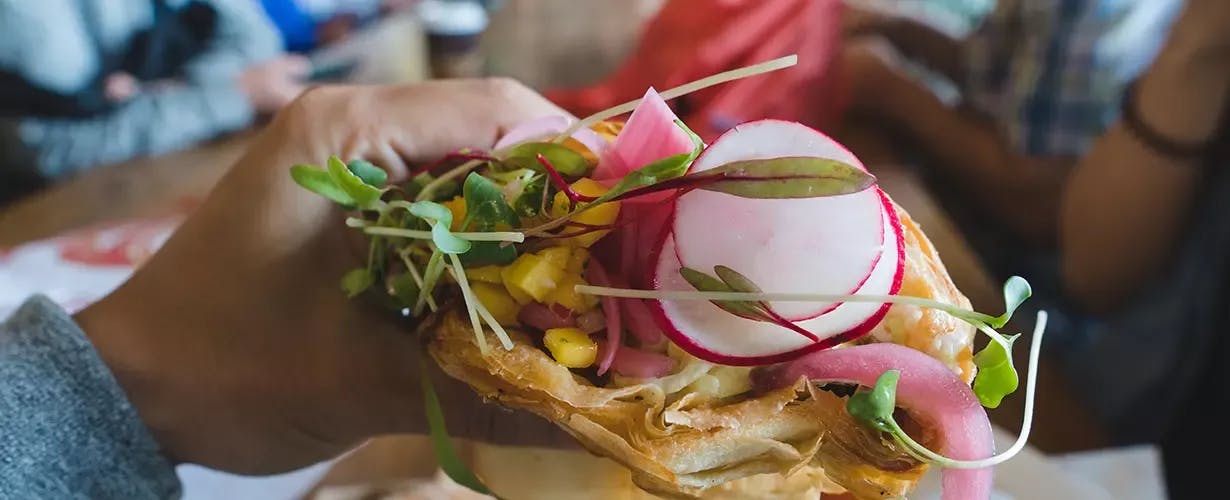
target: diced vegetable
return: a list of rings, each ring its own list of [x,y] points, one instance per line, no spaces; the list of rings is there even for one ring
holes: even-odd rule
[[[513,326],[518,324],[517,316],[520,306],[504,288],[498,284],[479,282],[472,282],[470,286],[475,296],[492,315],[501,326]]]
[[[450,231],[462,231],[462,224],[467,213],[466,202],[463,197],[458,196],[448,201],[440,202],[453,214],[452,223],[450,226]]]
[[[571,220],[583,228],[587,226],[604,226],[613,224],[619,215],[620,202],[605,202],[574,216]],[[579,194],[592,197],[598,197],[605,193],[608,188],[590,178],[583,178],[570,185],[572,189]],[[561,244],[571,246],[587,248],[607,234],[610,230],[599,230],[560,240]],[[550,212],[553,217],[561,217],[569,213],[572,204],[564,192],[556,192]],[[578,232],[576,228],[565,228],[564,232]],[[578,207],[584,204],[578,203]]]
[[[570,274],[580,275],[584,274],[585,267],[588,262],[590,255],[589,249],[579,247],[573,249],[567,264],[565,267],[565,271]]]
[[[595,296],[576,292],[574,287],[578,285],[587,285],[588,283],[577,274],[566,273],[564,277],[556,288],[550,295],[547,300],[547,304],[558,304],[576,312],[585,312],[595,307],[598,303],[600,299]]]
[[[555,265],[538,254],[523,254],[501,272],[503,284],[513,298],[519,303],[524,305],[532,301],[545,302],[549,294],[554,291],[564,277],[564,269]]]
[[[550,264],[561,269],[565,269],[569,263],[572,251],[570,247],[550,247],[542,250],[536,253]]]
[[[466,268],[466,277],[473,282],[489,283],[499,285],[503,283],[501,274],[505,266],[487,266],[472,268]]]
[[[567,368],[585,368],[591,366],[595,362],[598,350],[597,344],[584,332],[576,328],[554,328],[546,331],[544,337],[544,343],[556,361]]]

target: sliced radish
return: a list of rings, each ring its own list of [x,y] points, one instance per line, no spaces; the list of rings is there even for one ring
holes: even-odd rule
[[[753,372],[753,385],[761,391],[791,385],[804,376],[811,381],[836,382],[851,382],[868,387],[874,386],[878,377],[886,371],[894,369],[901,373],[896,395],[898,405],[908,410],[914,418],[936,430],[941,436],[940,454],[959,460],[975,460],[987,458],[994,452],[994,440],[987,414],[969,386],[942,363],[914,349],[890,343],[876,343],[815,353],[791,362]],[[993,470],[988,467],[980,469],[944,469],[942,499],[947,500],[978,500],[990,498]]]
[[[891,305],[872,302],[844,302],[826,314],[794,323],[815,334],[820,340],[813,341],[779,325],[742,318],[722,310],[710,302],[697,300],[661,300],[648,302],[664,332],[670,340],[694,356],[718,364],[741,366],[764,365],[788,360],[852,340],[866,333],[882,320]],[[892,228],[886,234],[885,249],[872,272],[857,290],[856,294],[881,295],[895,294],[900,288],[904,272],[904,248],[902,228],[890,201],[877,190],[872,190],[880,195],[882,223]],[[659,290],[696,290],[679,274],[680,262],[676,256],[677,246],[672,235],[667,235],[657,255],[657,268],[652,279],[652,286]],[[766,291],[778,291],[765,287]]]
[[[683,266],[710,273],[715,265],[725,265],[743,274],[766,290],[789,293],[849,294],[859,291],[871,277],[886,245],[885,219],[878,190],[870,189],[853,194],[830,197],[799,199],[746,199],[709,191],[697,191],[686,194],[678,200],[673,229],[678,257]],[[836,159],[863,168],[856,158],[836,141],[801,124],[776,120],[763,120],[743,124],[722,135],[693,163],[692,172],[702,172],[734,161],[792,156],[805,156]],[[769,305],[775,312],[792,321],[808,320],[834,310],[836,303],[780,302]],[[870,289],[865,293],[887,293],[888,283]]]
[[[508,148],[521,143],[535,141],[544,141],[549,140],[569,127],[575,120],[561,116],[549,116],[527,121],[514,127],[499,139],[493,148],[497,150]],[[606,139],[593,130],[586,128],[581,128],[571,136],[597,156],[602,157],[609,145]]]

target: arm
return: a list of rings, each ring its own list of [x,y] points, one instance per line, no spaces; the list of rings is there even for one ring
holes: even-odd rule
[[[42,297],[31,299],[5,323],[0,324],[0,430],[0,498],[96,498],[161,499],[178,497],[180,487],[172,466],[159,453],[158,447],[117,383],[81,331],[61,308]],[[100,464],[106,464],[106,474],[98,474]]]
[[[964,73],[961,41],[926,23],[904,16],[849,7],[845,14],[847,37],[857,37],[863,35],[878,35],[884,37],[901,55],[918,61],[941,73],[954,82],[962,82]]]
[[[1183,231],[1203,176],[1199,159],[1173,158],[1150,149],[1120,123],[1110,129],[1073,172],[1063,197],[1061,242],[1064,277],[1069,294],[1093,310],[1104,310],[1121,304],[1163,269]],[[1139,82],[1135,105],[1142,122],[1171,140],[1188,144],[1208,142],[1224,118],[1230,87],[1230,40],[1223,28],[1230,19],[1230,9],[1218,2],[1192,2],[1174,28],[1168,44],[1145,76]]]
[[[20,125],[22,140],[35,151],[37,162],[45,176],[58,176],[100,164],[120,161],[140,155],[166,153],[247,126],[255,113],[250,97],[238,80],[244,69],[278,54],[279,46],[277,35],[265,20],[255,3],[247,0],[215,0],[211,3],[217,10],[217,32],[207,51],[191,60],[185,70],[185,82],[171,86],[159,86],[140,93],[114,110],[92,118],[78,119],[26,119]]]

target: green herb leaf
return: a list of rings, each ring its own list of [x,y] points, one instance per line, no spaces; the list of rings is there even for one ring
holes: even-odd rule
[[[362,179],[350,171],[348,167],[337,157],[330,157],[328,161],[328,172],[334,183],[342,189],[355,201],[355,205],[361,209],[368,209],[380,199],[382,191],[365,183]]]
[[[972,358],[979,369],[973,384],[973,391],[983,406],[989,408],[997,408],[1004,397],[1015,392],[1019,384],[1018,374],[1015,369],[1010,354],[1010,348],[1020,335],[1005,336],[1009,347],[1007,351],[1000,342],[992,340],[979,352]]]
[[[682,266],[679,271],[682,277],[697,290],[707,292],[726,292],[735,291],[726,283],[719,279],[702,272]],[[729,313],[748,319],[763,320],[764,313],[759,309],[761,303],[748,301],[728,301],[712,300],[713,304]]]
[[[480,494],[490,495],[491,493],[459,457],[453,447],[448,433],[442,408],[437,394],[431,381],[428,366],[432,361],[424,355],[420,361],[422,367],[421,376],[429,434],[439,466],[453,481]]]
[[[518,216],[505,200],[503,192],[496,184],[476,172],[472,172],[465,181],[463,187],[463,195],[467,208],[467,216],[476,227],[463,229],[467,230],[486,231],[496,230],[500,223],[506,224],[511,228],[519,226],[520,221]]]
[[[389,283],[390,294],[398,300],[400,306],[405,307],[413,307],[419,296],[420,288],[417,282],[409,272],[405,272],[392,278]]]
[[[877,379],[875,387],[870,389],[860,389],[850,396],[846,405],[847,412],[858,421],[874,429],[885,432],[892,432],[896,426],[892,416],[895,409],[895,394],[900,375],[899,370],[887,370]]]
[[[429,221],[431,225],[432,237],[433,242],[440,251],[449,254],[463,254],[471,249],[471,242],[453,235],[450,230],[453,218],[450,209],[438,203],[429,201],[419,201],[411,204],[409,211],[414,215]]]
[[[372,286],[375,280],[373,275],[365,268],[357,268],[346,273],[341,280],[341,286],[348,296],[352,298],[362,293]]]
[[[698,189],[721,192],[747,198],[778,199],[822,197],[856,193],[872,187],[876,181],[874,176],[858,168],[836,160],[811,157],[780,157],[731,162],[695,175],[715,178],[712,182],[697,184]]]
[[[335,183],[329,172],[311,165],[298,164],[291,167],[290,173],[293,180],[302,187],[348,208],[353,208],[356,204],[355,200],[343,189]]]
[[[522,217],[530,218],[538,216],[542,214],[544,198],[547,203],[546,209],[550,208],[550,197],[544,197],[547,184],[547,180],[545,175],[540,174],[527,181],[520,195],[515,198],[513,205],[514,211]]]
[[[1016,310],[1020,305],[1032,295],[1032,289],[1028,282],[1023,278],[1019,276],[1012,276],[1005,282],[1004,286],[1005,312],[999,316],[991,318],[987,323],[995,328],[1001,328],[1009,321]]]
[[[729,267],[722,265],[716,265],[714,269],[716,275],[729,286],[730,290],[737,292],[754,293],[762,293],[762,290],[750,279]]]
[[[347,166],[348,169],[365,183],[376,188],[383,188],[387,182],[388,176],[384,170],[367,161],[359,159],[354,159]]]
[[[504,198],[503,191],[490,180],[477,173],[470,173],[463,185],[463,194],[467,207],[467,220],[469,224],[464,230],[483,231],[495,231],[503,224],[511,228],[520,226],[520,219]],[[497,242],[475,242],[470,250],[462,255],[462,262],[467,265],[505,265],[514,261],[518,253],[514,245]]]
[[[542,171],[543,169],[536,159],[538,154],[542,154],[556,170],[565,176],[576,178],[586,175],[590,169],[589,163],[580,153],[559,144],[547,142],[531,142],[517,145],[510,150],[507,157],[504,161],[506,167],[509,167]]]

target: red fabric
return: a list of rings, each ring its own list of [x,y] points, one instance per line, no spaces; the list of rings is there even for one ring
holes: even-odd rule
[[[833,71],[841,37],[841,0],[670,0],[646,26],[634,52],[611,76],[591,87],[547,92],[548,98],[580,117],[640,97],[650,85],[662,91],[705,76],[797,53],[800,62],[792,68],[713,87],[689,95],[671,103],[682,119],[707,142],[734,125],[751,119],[772,118],[796,121],[821,130],[833,124],[844,107],[845,96]]]

